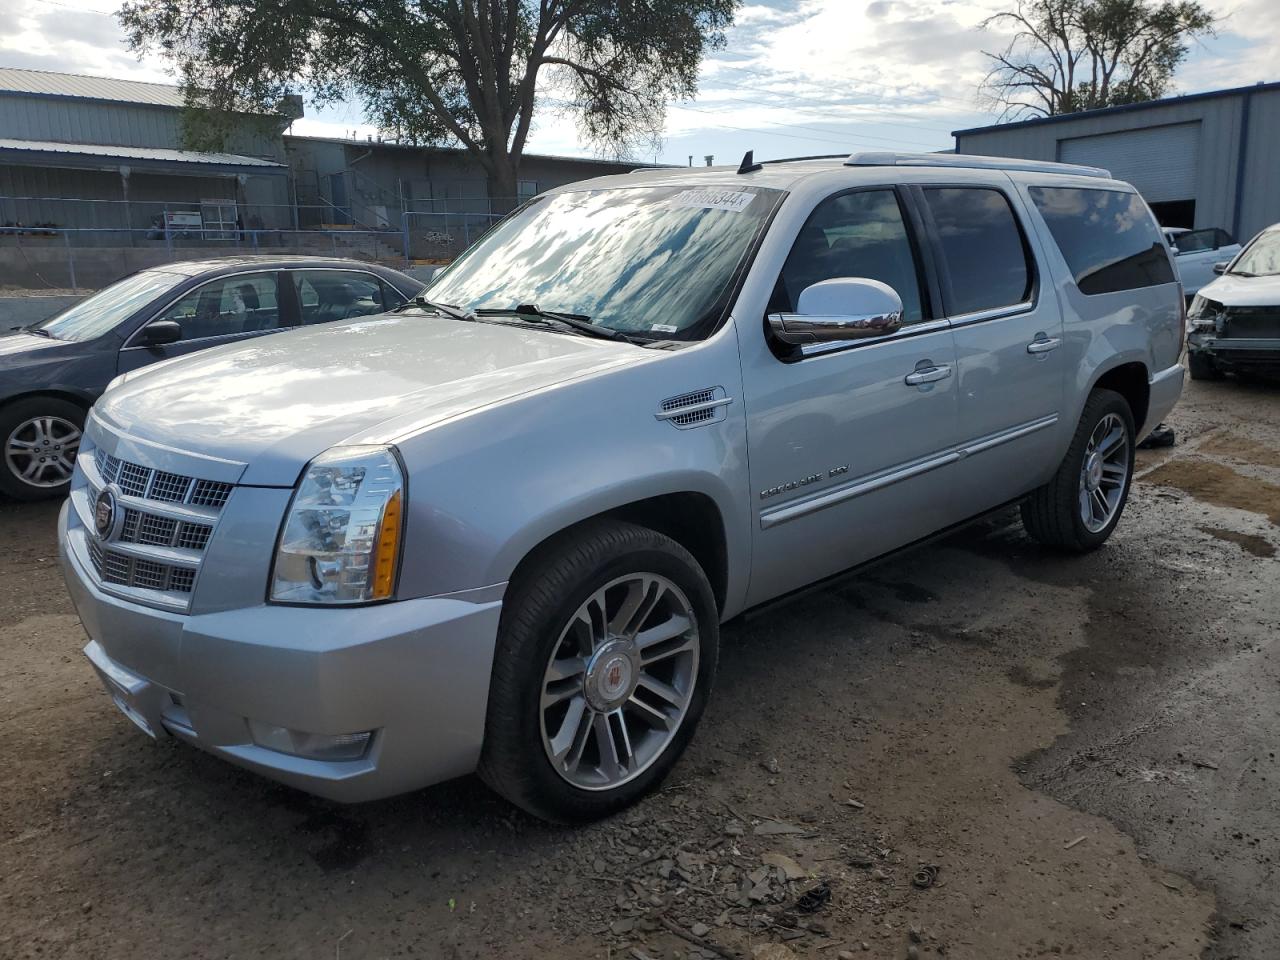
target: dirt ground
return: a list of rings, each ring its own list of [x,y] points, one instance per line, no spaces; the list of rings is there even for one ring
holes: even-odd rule
[[[56,569],[53,505],[0,505],[0,758],[0,957],[152,958],[696,958],[1126,958],[1275,958],[1280,956],[1280,764],[1280,386],[1191,383],[1174,417],[1178,447],[1140,455],[1140,477],[1116,537],[1087,558],[1062,558],[1031,545],[1013,519],[986,524],[725,628],[719,685],[695,742],[663,790],[620,818],[578,830],[547,827],[512,810],[472,778],[380,803],[344,808],[274,785],[175,742],[152,744],[110,704],[80,653],[84,638]]]

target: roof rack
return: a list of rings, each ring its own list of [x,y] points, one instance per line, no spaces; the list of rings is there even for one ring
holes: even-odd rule
[[[1054,162],[998,157],[935,153],[900,153],[889,151],[851,153],[844,162],[847,166],[917,166],[992,169],[1011,171],[1064,174],[1111,179],[1111,173],[1104,168]]]

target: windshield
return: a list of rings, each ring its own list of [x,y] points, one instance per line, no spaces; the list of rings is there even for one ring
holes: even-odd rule
[[[31,325],[31,329],[43,330],[52,338],[76,341],[91,340],[108,332],[135,312],[185,279],[183,275],[156,271],[144,271],[126,278],[98,292],[55,316]]]
[[[1231,266],[1229,273],[1257,276],[1265,276],[1280,275],[1280,231],[1269,231],[1258,236]]]
[[[541,310],[585,317],[597,325],[651,340],[689,340],[704,337],[714,329],[725,311],[739,267],[744,264],[766,220],[783,195],[782,191],[737,185],[693,188],[685,186],[619,188],[565,193],[536,199],[496,226],[428,287],[424,298],[470,310],[511,308],[534,304]]]

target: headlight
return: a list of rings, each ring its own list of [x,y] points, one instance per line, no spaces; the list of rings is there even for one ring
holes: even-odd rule
[[[337,446],[311,461],[295,493],[277,545],[272,577],[271,600],[284,602],[350,604],[389,599],[393,595],[399,558],[404,502],[404,482],[398,459],[390,448],[379,446]]]
[[[1188,312],[1188,316],[1192,330],[1215,330],[1222,311],[1222,305],[1197,294],[1194,298]]]

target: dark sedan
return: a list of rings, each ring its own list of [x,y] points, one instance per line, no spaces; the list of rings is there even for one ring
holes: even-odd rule
[[[58,314],[40,322],[0,334],[0,491],[18,499],[31,500],[66,493],[87,411],[116,375],[151,363],[227,343],[297,327],[349,319],[386,311],[417,295],[424,284],[386,267],[344,259],[255,257],[172,263],[135,273]]]

